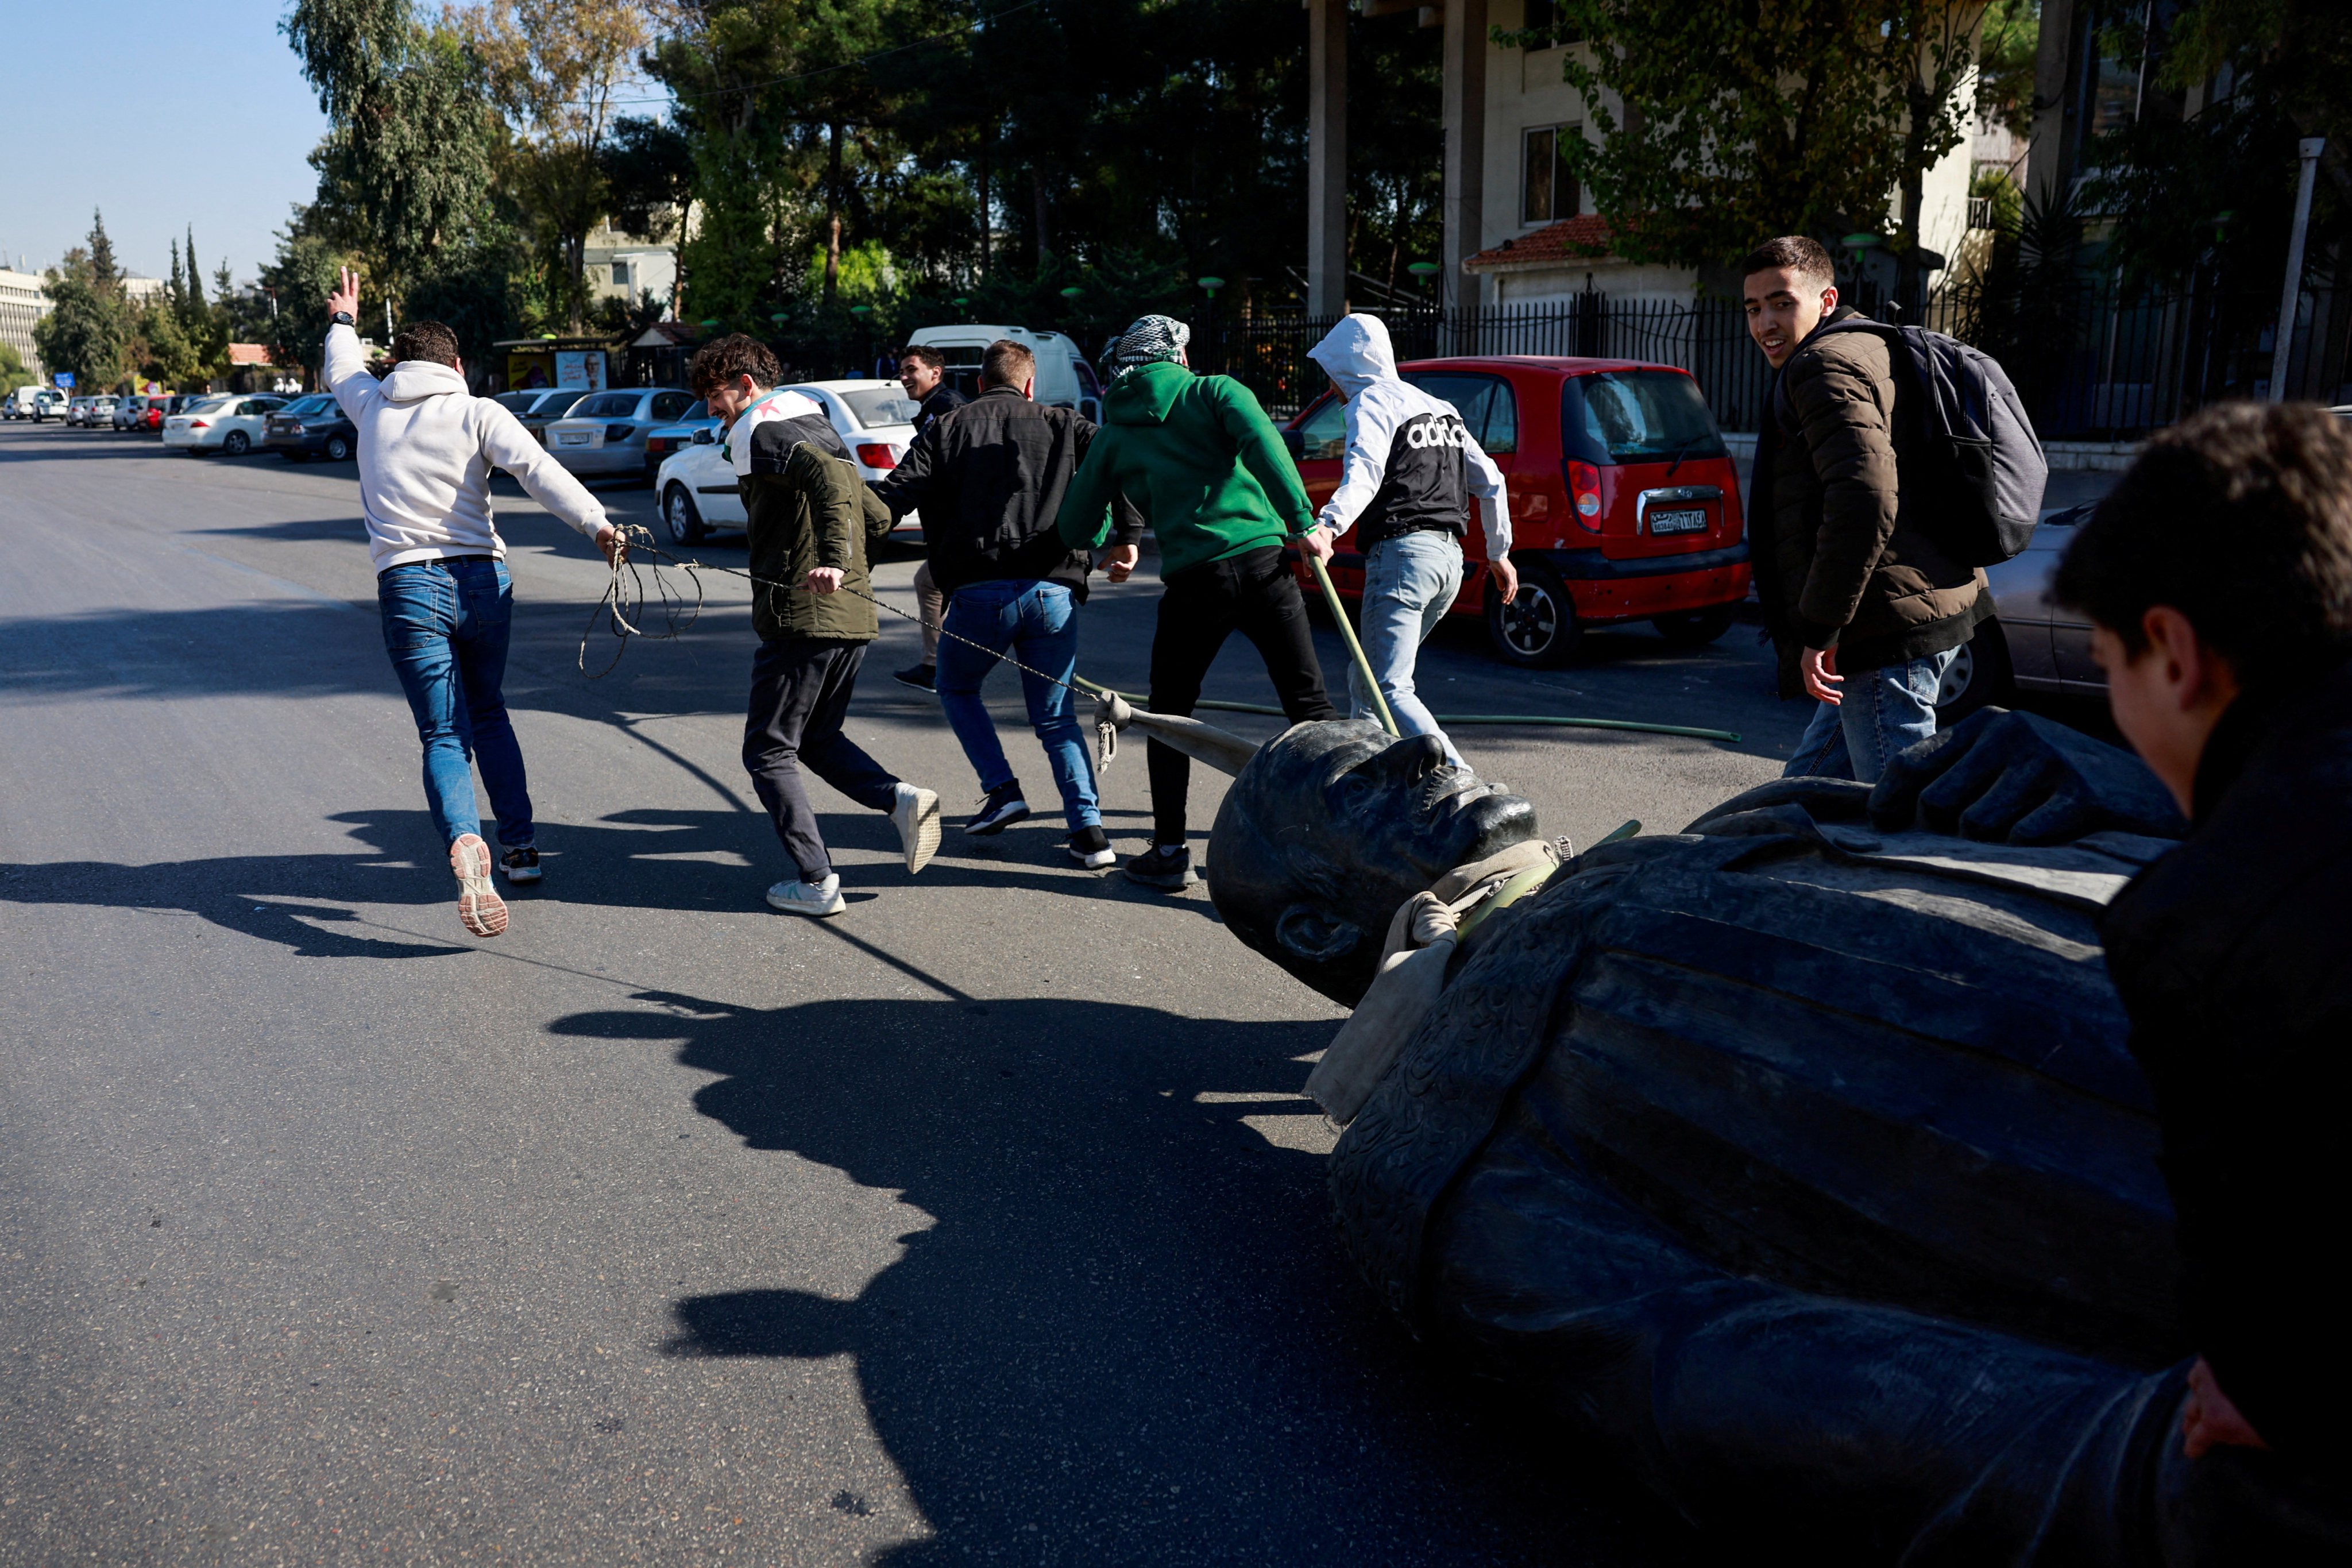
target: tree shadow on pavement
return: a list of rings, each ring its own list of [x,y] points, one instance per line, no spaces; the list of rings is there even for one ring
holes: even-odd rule
[[[765,1011],[648,994],[665,1008],[580,1012],[551,1026],[554,1034],[619,1043],[680,1039],[679,1065],[719,1077],[693,1100],[753,1150],[789,1152],[887,1191],[934,1218],[853,1300],[836,1300],[753,1274],[737,1290],[678,1300],[670,1353],[684,1357],[855,1358],[867,1415],[936,1535],[882,1558],[899,1568],[1005,1557],[1027,1563],[1649,1563],[1685,1560],[1686,1532],[1606,1466],[1596,1468],[1416,1350],[1379,1313],[1333,1245],[1320,1156],[1284,1145],[1283,1123],[1317,1115],[1297,1091],[1329,1025],[1193,1019],[1113,1002],[843,1000]]]

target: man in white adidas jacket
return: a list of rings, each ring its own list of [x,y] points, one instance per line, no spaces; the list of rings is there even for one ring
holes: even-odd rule
[[[469,764],[478,763],[491,800],[504,874],[517,884],[539,881],[541,870],[524,765],[501,695],[513,596],[488,494],[490,469],[505,468],[551,513],[594,540],[609,562],[622,546],[600,503],[496,402],[470,395],[452,331],[438,322],[415,322],[393,341],[394,369],[380,382],[369,372],[354,324],[359,302],[356,275],[346,269],[329,304],[333,317],[325,345],[324,379],[357,430],[362,498],[388,651],[421,733],[427,802],[461,886],[459,919],[477,936],[495,936],[507,929],[509,911],[492,885],[491,854],[482,837]]]
[[[1450,404],[1429,395],[1399,377],[1386,325],[1374,316],[1349,313],[1309,353],[1348,405],[1346,453],[1340,483],[1301,544],[1328,561],[1336,539],[1354,524],[1364,563],[1360,642],[1402,733],[1436,736],[1455,765],[1462,757],[1415,693],[1414,673],[1418,647],[1442,620],[1461,588],[1469,495],[1478,496],[1493,591],[1507,604],[1517,595],[1517,576],[1509,557],[1512,538],[1503,477]],[[1351,717],[1369,718],[1375,709],[1360,670],[1350,668]]]

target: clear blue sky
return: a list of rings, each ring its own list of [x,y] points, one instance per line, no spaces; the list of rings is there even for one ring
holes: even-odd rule
[[[89,232],[93,206],[102,211],[121,264],[129,271],[163,277],[169,266],[168,241],[191,226],[207,275],[226,258],[241,281],[275,252],[274,233],[316,187],[307,159],[326,124],[278,26],[290,0],[110,0],[94,7],[47,0],[7,0],[0,5],[0,36],[7,61],[5,151],[0,153],[0,250],[14,266],[21,254],[35,269],[53,263]]]

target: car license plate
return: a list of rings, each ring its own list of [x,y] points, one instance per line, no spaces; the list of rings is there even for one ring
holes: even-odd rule
[[[1651,532],[1656,535],[1704,531],[1708,528],[1707,514],[1704,509],[1661,510],[1650,512],[1648,521]]]
[[[583,431],[560,433],[559,437],[560,444],[570,446],[580,446],[587,444],[590,433]]]

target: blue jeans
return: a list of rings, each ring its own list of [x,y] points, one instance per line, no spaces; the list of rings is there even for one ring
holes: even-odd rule
[[[1842,705],[1820,703],[1782,776],[1810,775],[1852,779],[1874,785],[1893,756],[1936,733],[1936,699],[1943,675],[1957,656],[1957,648],[1903,663],[1848,675],[1840,688]]]
[[[1414,673],[1418,647],[1440,623],[1458,594],[1465,571],[1459,543],[1450,535],[1423,530],[1386,539],[1374,544],[1365,558],[1360,638],[1367,659],[1403,736],[1433,735],[1444,744],[1449,762],[1462,766],[1461,757],[1415,692]],[[1349,662],[1350,718],[1370,719],[1377,716],[1360,670]]]
[[[379,599],[386,647],[415,721],[424,747],[424,784],[433,820],[446,843],[481,831],[469,762],[478,762],[496,816],[498,842],[507,847],[532,845],[535,835],[523,762],[500,692],[509,638],[512,598],[509,575],[502,563],[484,555],[411,562],[379,574]]]
[[[948,721],[985,790],[992,791],[1015,781],[979,690],[998,660],[957,638],[966,638],[995,652],[1009,652],[1022,663],[1066,683],[1074,675],[1077,638],[1073,594],[1061,584],[1041,580],[1007,580],[975,583],[957,588],[950,600],[939,651],[934,686]],[[1030,721],[1045,751],[1072,831],[1100,824],[1097,795],[1082,729],[1068,689],[1025,673],[1021,676]]]

